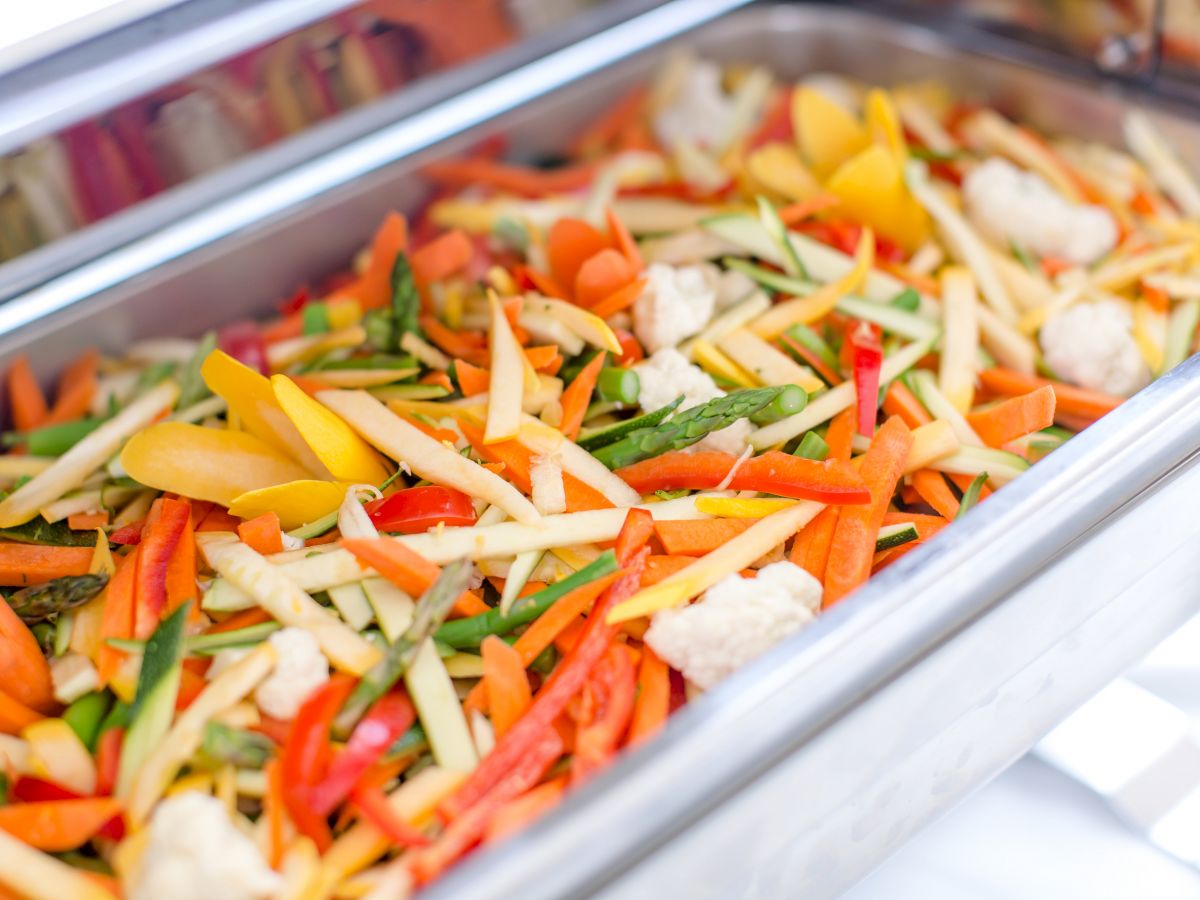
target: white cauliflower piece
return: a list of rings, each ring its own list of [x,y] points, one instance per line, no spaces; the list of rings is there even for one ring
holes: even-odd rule
[[[1071,203],[1036,173],[1024,171],[1002,158],[991,158],[969,172],[964,180],[963,195],[970,220],[990,239],[1005,247],[1010,241],[1040,256],[1056,257],[1080,265],[1090,264],[1111,251],[1119,239],[1116,224],[1107,210],[1099,206]]]
[[[98,671],[88,657],[79,653],[69,652],[51,660],[50,667],[54,697],[60,703],[69,704],[85,694],[98,689],[99,685]]]
[[[262,712],[276,719],[287,721],[293,719],[306,698],[329,679],[329,665],[316,638],[309,631],[296,627],[288,627],[271,634],[269,641],[276,651],[278,660],[273,671],[255,690],[255,700]]]
[[[689,409],[725,394],[709,375],[673,348],[663,348],[634,368],[640,379],[639,403],[644,412],[650,412],[669,404],[682,394],[684,399],[678,411]],[[741,454],[753,428],[748,420],[742,419],[723,429],[711,433],[687,449],[725,452],[735,456]]]
[[[737,574],[727,576],[712,587],[693,605],[656,612],[644,639],[655,653],[701,689],[708,690],[728,675],[813,621],[820,607],[822,584],[805,570],[791,562],[783,561],[763,567],[755,578],[744,578]]]
[[[231,820],[223,803],[215,797],[195,791],[186,791],[166,798],[157,807],[150,821],[148,843],[132,876],[127,895],[131,900],[208,900],[217,896],[227,900],[257,900],[274,896],[285,886],[282,877],[271,869],[250,838],[237,829]]]
[[[1105,301],[1076,304],[1047,320],[1040,330],[1040,341],[1045,362],[1056,375],[1079,386],[1123,397],[1131,395],[1149,383],[1151,375],[1132,335],[1132,319],[1127,309],[1116,301]]]
[[[735,110],[733,100],[723,91],[721,66],[709,61],[695,61],[690,67],[672,102],[654,117],[653,126],[659,140],[666,148],[674,148],[679,141],[688,141],[712,149],[718,148],[728,132]]]
[[[637,337],[648,352],[653,353],[665,347],[674,347],[687,338],[700,332],[712,317],[716,302],[716,278],[702,266],[675,267],[655,262],[646,271],[647,284],[633,305],[634,330]]]

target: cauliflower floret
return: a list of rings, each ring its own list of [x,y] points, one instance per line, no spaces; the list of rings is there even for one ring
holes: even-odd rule
[[[256,689],[254,696],[261,711],[273,718],[285,721],[292,719],[310,693],[329,679],[329,666],[316,638],[303,628],[288,627],[272,634],[269,639],[277,654],[278,660],[273,671]]]
[[[196,791],[186,791],[169,797],[160,803],[150,821],[148,843],[131,878],[129,900],[208,900],[217,896],[227,900],[253,900],[275,896],[283,887],[283,878],[271,869],[250,839],[234,826],[221,800]]]
[[[716,301],[716,279],[701,266],[673,267],[656,262],[646,270],[647,284],[633,305],[635,334],[646,349],[652,353],[665,347],[672,347],[702,330],[712,317]]]
[[[1059,377],[1083,387],[1123,397],[1131,395],[1149,383],[1151,375],[1132,335],[1132,321],[1129,312],[1119,303],[1111,301],[1077,304],[1048,319],[1040,331],[1040,341],[1046,365]]]
[[[645,413],[657,410],[673,401],[682,394],[685,398],[678,410],[685,410],[725,395],[710,376],[673,348],[663,348],[634,368],[640,379],[639,403]],[[753,427],[744,418],[723,429],[710,433],[687,450],[709,450],[738,455],[742,453]]]
[[[1000,245],[1006,245],[1011,241],[1040,256],[1056,257],[1081,265],[1090,264],[1110,251],[1116,244],[1118,236],[1116,225],[1108,211],[1099,206],[1072,203],[1058,193],[1039,174],[1023,171],[1002,158],[991,158],[972,170],[963,181],[963,194],[969,217],[982,232]]]
[[[783,561],[763,567],[755,578],[744,578],[736,574],[724,578],[707,591],[699,601],[687,607],[663,610],[655,614],[644,639],[654,652],[701,689],[708,690],[728,675],[811,622],[820,608],[822,586],[811,574],[791,562]]]
[[[689,67],[686,75],[671,103],[654,117],[653,126],[659,140],[666,148],[672,148],[682,139],[712,149],[717,148],[725,137],[734,111],[734,101],[723,91],[721,67],[710,61],[695,61]]]

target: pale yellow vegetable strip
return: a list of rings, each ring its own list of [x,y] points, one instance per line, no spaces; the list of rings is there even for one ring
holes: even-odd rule
[[[822,286],[807,296],[778,303],[749,325],[750,330],[761,337],[773,338],[791,326],[798,323],[806,324],[817,320],[831,312],[841,298],[858,290],[864,282],[874,263],[875,247],[874,233],[868,228],[864,228],[856,250],[853,268],[843,276]]]
[[[318,370],[306,373],[309,378],[335,388],[364,388],[390,384],[418,374],[420,369],[365,369]]]
[[[87,877],[83,871],[29,846],[20,840],[0,830],[0,884],[31,900],[113,900],[112,894],[96,882]]]
[[[463,457],[391,412],[384,405],[364,391],[324,391],[316,398],[343,419],[372,445],[393,459],[405,463],[420,477],[436,484],[451,486],[500,507],[517,521],[527,524],[537,523],[541,518],[529,500],[508,482],[479,465]]]
[[[678,350],[691,360],[694,343],[701,342],[719,345],[720,341],[729,333],[738,330],[769,309],[772,305],[769,298],[763,291],[754,291],[753,293],[724,310],[712,319],[702,332],[682,344]]]
[[[556,456],[565,472],[571,474],[599,492],[617,507],[635,506],[641,499],[640,495],[587,451],[564,437],[561,433],[536,419],[527,416],[523,419],[517,441],[536,454]]]
[[[339,330],[320,334],[302,336],[276,342],[267,346],[267,358],[270,369],[274,372],[281,371],[298,362],[307,361],[335,349],[346,347],[357,347],[366,341],[366,331],[360,324]]]
[[[974,396],[974,386],[978,355],[979,331],[976,313],[977,301],[974,282],[969,270],[961,267],[948,267],[941,274],[944,331],[938,376],[940,388],[957,410],[964,414],[970,410]]]
[[[96,469],[105,464],[129,437],[147,426],[173,405],[178,396],[179,388],[173,381],[165,381],[138,399],[77,443],[63,455],[0,503],[0,527],[12,527],[28,521],[41,509],[82,484]]]
[[[463,710],[456,694],[454,685],[439,655],[432,638],[426,638],[417,651],[404,675],[405,684],[426,734],[434,760],[439,766],[456,771],[469,772],[477,766],[479,760]]]
[[[1031,340],[985,305],[976,303],[976,316],[983,344],[1001,365],[1026,374],[1035,374],[1037,349]]]
[[[378,661],[381,655],[376,647],[322,607],[267,559],[242,542],[230,539],[226,533],[211,532],[197,535],[197,541],[212,568],[233,585],[251,597],[265,610],[284,625],[304,628],[314,635],[326,655],[337,668],[360,676]]]
[[[725,544],[655,585],[640,591],[628,600],[617,605],[609,614],[607,621],[614,624],[649,615],[659,610],[675,606],[702,593],[726,576],[740,571],[788,539],[822,510],[825,504],[802,500],[794,506],[777,511],[761,519]]]
[[[1085,199],[1059,162],[1042,146],[1019,128],[993,110],[985,109],[973,114],[960,124],[961,131],[970,143],[988,152],[1006,156],[1023,168],[1037,173],[1057,191],[1073,203],[1084,203]]]
[[[21,456],[6,455],[0,457],[0,480],[7,482],[23,477],[33,477],[44,471],[54,464],[57,458],[49,457]]]
[[[525,307],[532,312],[547,315],[556,319],[586,342],[601,349],[618,354],[622,352],[620,342],[614,333],[604,320],[582,308],[566,302],[533,294],[526,294]]]
[[[1028,269],[1013,257],[990,245],[988,251],[994,270],[1018,308],[1024,313],[1052,304],[1057,292],[1053,285],[1039,273]]]
[[[811,394],[823,389],[825,385],[810,369],[795,362],[779,349],[746,329],[739,329],[725,335],[716,346],[736,363],[751,373],[763,384],[774,386],[796,384]]]
[[[128,820],[134,828],[144,822],[170,782],[199,748],[208,722],[246,697],[274,668],[277,657],[273,646],[266,641],[214,679],[178,717],[162,742],[152,751],[135,778],[126,805]]]
[[[525,382],[523,355],[497,297],[494,292],[489,292],[491,315],[489,342],[491,360],[488,407],[484,438],[484,444],[490,444],[513,439],[519,431]]]
[[[912,430],[912,443],[904,467],[904,474],[911,474],[957,452],[962,445],[949,423],[941,420],[935,420]]]
[[[440,371],[447,371],[452,360],[440,350],[410,331],[402,336],[399,348],[410,354],[430,368]]]
[[[1178,159],[1169,143],[1145,114],[1140,111],[1133,111],[1127,115],[1123,124],[1124,136],[1127,144],[1133,152],[1146,166],[1155,183],[1178,205],[1189,218],[1200,217],[1200,188],[1189,172]]]

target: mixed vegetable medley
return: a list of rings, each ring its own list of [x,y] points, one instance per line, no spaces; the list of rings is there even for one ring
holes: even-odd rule
[[[228,898],[401,896],[435,880],[466,854],[531,822],[628,748],[651,738],[676,708],[802,627],[1191,353],[1200,319],[1200,188],[1148,119],[1134,112],[1125,123],[1125,149],[1037,133],[989,107],[958,102],[931,83],[872,89],[826,74],[784,84],[757,66],[719,66],[682,55],[595,119],[553,166],[502,163],[492,141],[470,157],[428,165],[433,198],[413,220],[392,213],[350,270],[287,299],[270,322],[238,322],[197,339],[144,339],[116,357],[88,351],[63,372],[49,400],[22,358],[6,372],[11,424],[0,466],[0,808],[0,890],[28,897]]]

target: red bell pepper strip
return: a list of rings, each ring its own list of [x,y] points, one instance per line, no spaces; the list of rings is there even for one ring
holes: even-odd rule
[[[841,460],[814,461],[777,451],[770,452],[741,461],[728,485],[731,490],[753,490],[790,498],[813,500],[831,504],[856,504],[870,502],[870,493],[861,476],[848,462]],[[649,493],[658,490],[690,489],[702,490],[715,488],[725,480],[737,462],[737,456],[713,451],[690,453],[673,451],[617,470],[616,474],[638,492]]]
[[[135,546],[140,543],[143,529],[145,525],[145,520],[143,519],[138,521],[114,530],[109,535],[109,539],[110,543],[126,546]]]
[[[29,776],[18,776],[8,791],[9,801],[16,801],[23,804],[86,799],[85,795],[49,781]],[[95,835],[120,841],[124,836],[126,830],[123,816],[117,811],[95,831]],[[111,789],[102,793],[98,786],[94,796],[101,797],[111,794]],[[110,729],[106,734],[116,731],[123,734],[123,729]]]
[[[869,437],[874,434],[879,399],[880,373],[883,358],[881,342],[877,327],[861,321],[849,332],[848,339],[852,349],[853,371],[858,418],[857,423],[858,432]]]
[[[311,801],[314,785],[326,774],[331,754],[330,732],[333,720],[354,687],[354,679],[338,673],[310,695],[296,715],[288,739],[282,748],[280,756],[284,790],[283,797],[284,803],[298,830],[313,840],[322,853],[332,844],[332,838],[328,823],[313,807]]]
[[[234,358],[263,375],[270,375],[265,343],[258,325],[250,320],[231,324],[218,331],[218,347]]]
[[[110,727],[98,736],[95,754],[96,776],[96,786],[95,791],[98,796],[111,795],[116,782],[125,732],[124,727]]]
[[[135,581],[135,616],[134,637],[141,639],[147,639],[157,626],[168,604],[168,572],[181,540],[190,523],[190,506],[186,500],[175,500],[163,497],[154,502],[159,511],[151,510],[150,522],[144,531],[139,548]]]
[[[637,673],[628,648],[621,643],[613,643],[593,670],[583,692],[582,701],[583,712],[576,735],[571,763],[573,783],[582,780],[603,766],[616,751],[632,717],[637,689]]]
[[[403,819],[391,808],[386,795],[380,787],[373,784],[361,783],[355,786],[351,795],[352,802],[364,819],[368,821],[398,846],[426,846],[431,842],[425,835]]]
[[[396,740],[410,728],[415,719],[415,711],[407,695],[401,691],[383,696],[377,701],[355,727],[344,749],[334,757],[325,776],[311,788],[310,801],[313,810],[320,815],[329,815],[349,794],[359,780]]]
[[[447,526],[469,526],[474,524],[477,518],[472,500],[466,493],[452,488],[430,485],[403,490],[367,503],[365,509],[370,519],[380,531],[395,533],[411,534],[423,532],[441,523]]]

